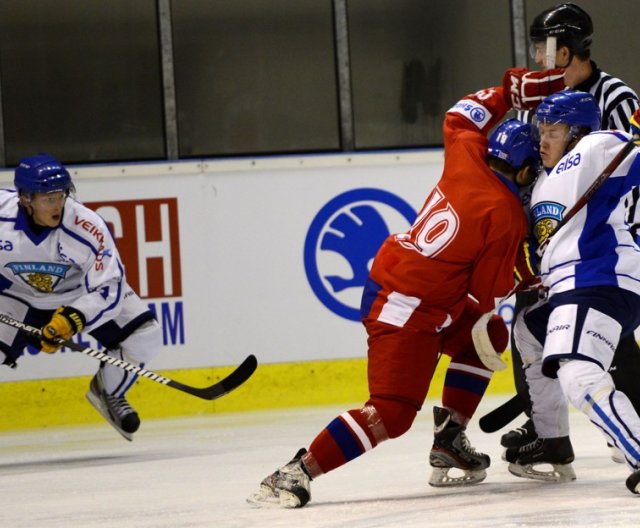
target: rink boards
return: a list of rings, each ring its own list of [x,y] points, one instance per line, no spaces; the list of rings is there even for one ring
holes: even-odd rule
[[[368,396],[366,380],[366,359],[352,359],[350,360],[312,361],[276,364],[261,364],[252,377],[242,386],[232,393],[214,401],[205,401],[145,379],[139,379],[128,394],[128,399],[138,411],[142,420],[148,419],[216,413],[351,403],[364,403]],[[101,418],[87,402],[84,395],[88,388],[90,376],[0,383],[0,399],[3,409],[0,421],[0,430],[16,430],[67,425],[75,425],[101,422]],[[161,370],[162,374],[178,381],[195,386],[209,386],[231,372],[231,366],[178,370]],[[495,374],[486,394],[510,394],[514,392],[511,368]],[[442,358],[432,382],[428,398],[440,398],[448,358]],[[507,351],[503,357],[510,366],[510,355]]]

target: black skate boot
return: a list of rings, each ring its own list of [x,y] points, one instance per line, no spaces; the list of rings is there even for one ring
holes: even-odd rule
[[[626,486],[632,493],[636,494],[640,494],[640,470],[635,470],[626,480]]]
[[[102,416],[127,440],[132,441],[133,435],[138,429],[140,425],[140,420],[138,414],[130,405],[124,397],[119,398],[107,394],[104,387],[100,370],[92,379],[89,390],[86,395],[87,399]]]
[[[310,492],[310,484],[311,478],[306,471],[302,462],[302,456],[308,452],[303,448],[298,451],[293,459],[287,464],[265,478],[261,483],[259,491],[247,498],[247,502],[258,505],[268,504],[275,505],[285,508],[297,508],[302,507],[308,503],[311,497]]]
[[[509,471],[514,475],[524,478],[556,482],[567,482],[577,479],[571,464],[575,458],[569,436],[555,438],[537,438],[532,442],[522,447],[516,448],[508,448],[505,453],[505,458],[509,463]],[[540,464],[547,464],[552,466],[552,471],[544,471],[533,468]]]
[[[464,427],[451,421],[450,412],[446,409],[434,406],[434,442],[430,454],[430,464],[433,468],[428,484],[437,487],[470,485],[482,482],[486,477],[486,469],[490,464],[490,456],[477,452],[470,444],[466,436]],[[453,468],[457,468],[463,471],[463,475],[458,477],[449,476],[448,471]]]
[[[522,426],[512,430],[502,435],[500,442],[501,445],[506,448],[516,448],[524,446],[536,440],[537,436],[534,425],[530,417]]]

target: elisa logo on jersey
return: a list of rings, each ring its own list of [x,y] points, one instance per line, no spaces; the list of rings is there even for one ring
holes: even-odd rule
[[[335,197],[322,207],[313,220],[307,233],[304,249],[304,264],[308,281],[317,298],[330,310],[341,317],[355,321],[360,321],[360,304],[362,291],[370,270],[371,263],[383,241],[392,233],[407,231],[418,214],[406,201],[394,194],[380,189],[362,188],[346,192]]]
[[[560,173],[570,169],[579,165],[581,161],[581,155],[578,151],[578,153],[574,155],[569,154],[558,164],[555,170],[556,175]]]
[[[101,202],[84,203],[86,206],[96,211],[107,223],[115,239],[117,248],[126,270],[127,281],[142,298],[178,297],[182,295],[181,284],[180,249],[177,198],[165,198],[163,199],[143,199],[127,201]]]
[[[28,285],[38,291],[45,293],[52,293],[55,287],[66,275],[71,266],[64,264],[41,263],[35,262],[13,262],[5,265],[8,268]]]
[[[565,206],[555,202],[551,202],[550,201],[537,203],[531,210],[531,216],[533,220],[534,230],[534,235],[539,244],[548,238],[549,234],[554,230],[556,225],[561,221]]]

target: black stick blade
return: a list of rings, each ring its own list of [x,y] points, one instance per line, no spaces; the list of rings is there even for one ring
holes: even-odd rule
[[[483,416],[479,420],[479,425],[481,430],[486,433],[494,433],[507,425],[521,414],[526,409],[526,402],[518,395],[516,395],[498,407]]]
[[[258,363],[255,355],[249,355],[233,372],[223,379],[209,387],[199,388],[188,386],[174,380],[170,380],[167,385],[176,389],[206,400],[213,400],[225,395],[239,387],[250,378],[257,368]]]

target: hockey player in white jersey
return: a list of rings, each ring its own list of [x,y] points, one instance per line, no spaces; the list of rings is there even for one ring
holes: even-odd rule
[[[530,71],[525,68],[514,68],[507,70],[503,81],[512,97],[513,106],[519,109],[517,119],[529,122],[534,118],[536,106],[547,96],[566,88],[591,93],[595,98],[601,113],[601,130],[628,130],[630,117],[639,106],[637,94],[622,80],[600,69],[592,57],[592,43],[594,35],[594,23],[590,15],[581,7],[572,3],[560,3],[542,11],[534,17],[529,28],[532,57],[542,71]],[[630,335],[620,341],[612,364],[611,373],[617,387],[629,396],[636,410],[640,413],[640,388],[637,383],[640,373],[640,350],[634,336]],[[535,439],[536,433],[531,420],[527,419],[524,424],[502,435],[501,444],[505,447],[519,447]],[[518,395],[526,404],[526,414],[530,417],[530,401],[522,367],[522,361],[513,340],[512,332],[512,362],[515,386]],[[536,292],[517,292],[515,307],[516,312],[537,300]],[[619,451],[613,448],[611,457],[617,462],[624,461]]]
[[[636,146],[579,212],[548,240],[555,227],[632,137],[628,134],[616,131],[589,132],[600,128],[600,112],[593,95],[584,92],[564,91],[547,97],[536,111],[540,136],[540,154],[546,170],[535,184],[531,201],[531,221],[537,243],[546,246],[540,262],[540,274],[548,297],[519,313],[515,326],[515,338],[523,359],[533,407],[532,417],[538,437],[526,446],[507,449],[505,454],[511,473],[528,478],[559,481],[576,479],[571,464],[573,453],[569,439],[567,400],[586,415],[623,454],[632,472],[626,486],[634,493],[640,493],[640,419],[628,397],[617,389],[608,371],[620,339],[633,333],[640,322],[640,252],[633,227],[637,222],[640,181],[640,152]],[[553,465],[553,472],[540,471],[534,467],[544,463]]]
[[[53,353],[61,347],[49,339],[56,337],[69,339],[78,332],[87,332],[98,340],[113,357],[142,365],[156,355],[162,343],[160,328],[152,313],[126,282],[123,266],[113,239],[104,220],[73,197],[74,187],[69,173],[58,160],[46,153],[22,159],[15,171],[15,190],[0,189],[0,239],[2,243],[0,254],[0,312],[42,329],[43,340],[32,343],[25,334],[3,324],[0,330],[0,363],[14,367],[27,344],[35,345],[46,353]],[[141,423],[139,417],[124,396],[136,379],[135,375],[113,366],[100,363],[100,368],[91,381],[87,397],[89,401],[112,426],[130,441]]]

